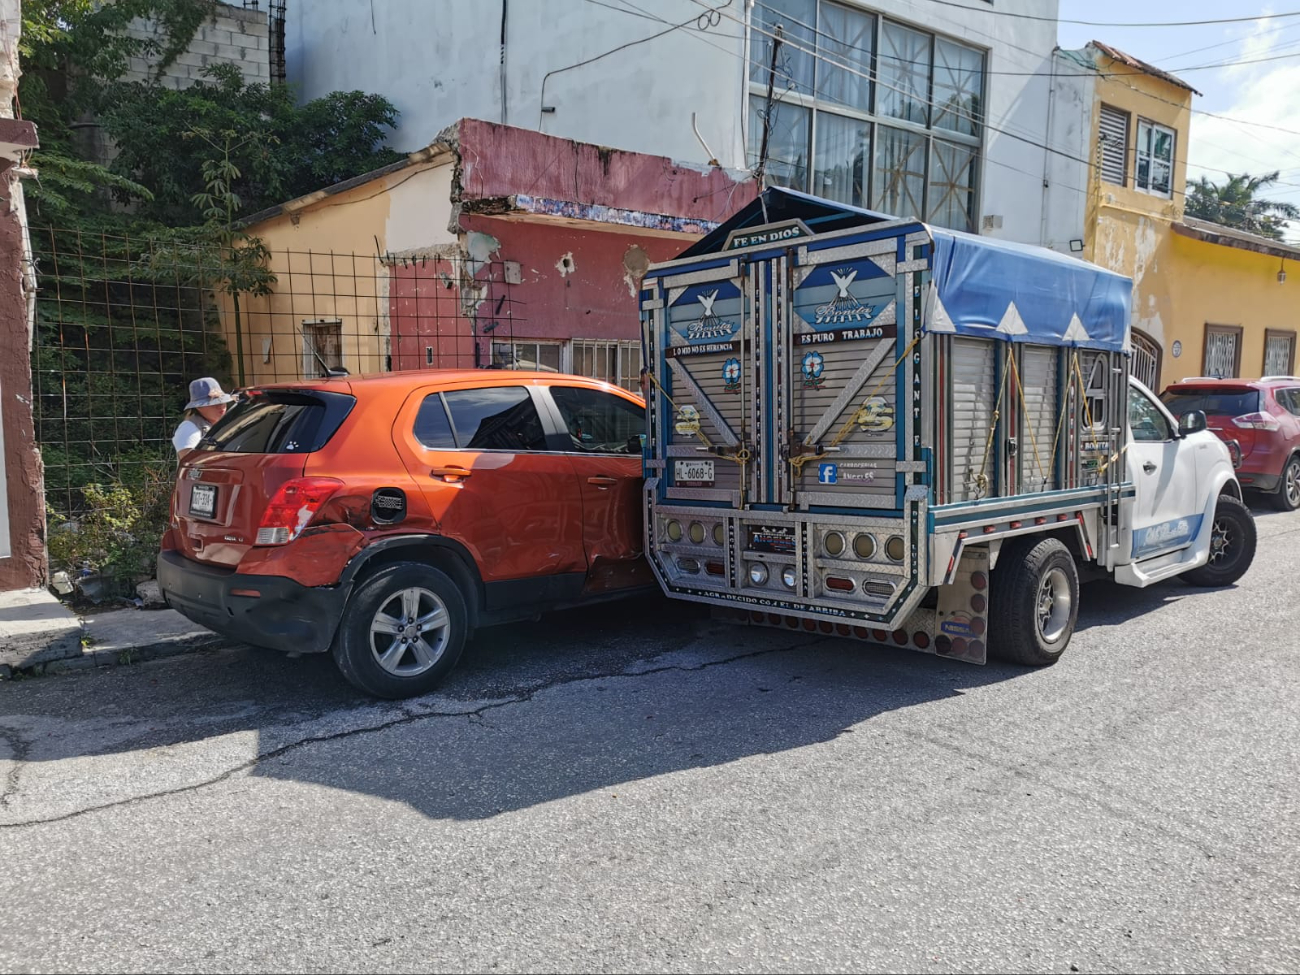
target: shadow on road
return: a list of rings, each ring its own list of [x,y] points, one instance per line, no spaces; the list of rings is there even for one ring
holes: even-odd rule
[[[696,607],[650,598],[580,613],[557,614],[542,623],[485,629],[441,693],[409,702],[375,704],[359,700],[322,656],[295,660],[247,648],[79,678],[23,682],[0,690],[0,757],[7,742],[29,765],[80,756],[109,756],[209,740],[237,732],[258,731],[259,759],[248,763],[255,775],[314,783],[404,802],[432,817],[478,818],[669,773],[712,766],[828,741],[880,713],[958,695],[963,691],[1029,673],[1003,665],[976,667],[904,651],[783,631],[718,623]]]
[[[233,771],[333,787],[404,802],[432,817],[478,818],[671,773],[713,766],[828,741],[885,712],[954,697],[981,686],[1043,673],[995,663],[977,667],[906,651],[799,633],[713,622],[705,608],[651,596],[480,632],[439,694],[409,702],[375,703],[359,698],[324,655],[298,659],[246,647],[83,676],[27,681],[0,686],[0,756],[31,766],[77,757],[103,758],[210,741],[234,733],[255,732],[258,755]],[[1078,630],[1119,625],[1199,591],[1175,580],[1142,591],[1098,581],[1083,588]],[[1261,536],[1290,532],[1295,515],[1260,511]]]

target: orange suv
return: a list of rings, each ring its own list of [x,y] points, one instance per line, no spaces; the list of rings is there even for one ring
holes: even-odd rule
[[[331,652],[345,678],[368,694],[395,699],[429,691],[452,669],[473,629],[654,586],[643,552],[641,492],[644,404],[637,396],[600,381],[554,374],[478,370],[410,372],[271,385],[250,389],[182,462],[158,565],[158,581],[169,604],[192,620],[234,639],[288,652]]]

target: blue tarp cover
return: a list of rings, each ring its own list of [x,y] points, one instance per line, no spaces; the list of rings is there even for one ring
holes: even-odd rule
[[[937,297],[931,295],[925,318],[925,330],[1016,341],[1128,352],[1128,328],[1132,287],[1130,279],[1048,249],[929,227],[934,244],[931,271]]]
[[[927,297],[924,327],[927,331],[1032,343],[1127,351],[1132,282],[1128,278],[1073,257],[1048,249],[917,224],[888,228],[887,233],[903,235],[923,226],[935,244],[931,263],[933,290]],[[760,201],[755,199],[680,256],[688,257],[722,253],[728,236],[735,231],[799,219],[815,234],[862,227],[865,233],[875,225],[898,220],[890,216],[780,188],[768,188]]]

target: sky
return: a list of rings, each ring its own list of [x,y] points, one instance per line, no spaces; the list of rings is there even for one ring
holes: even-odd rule
[[[1173,73],[1204,94],[1193,97],[1192,109],[1233,117],[1231,121],[1193,113],[1187,158],[1189,182],[1203,175],[1217,183],[1227,179],[1222,171],[1255,175],[1280,170],[1279,183],[1260,194],[1300,204],[1300,16],[1234,24],[1147,28],[1059,24],[1059,44],[1066,49],[1080,48],[1094,38]],[[1136,3],[1131,0],[1059,0],[1059,18],[1108,23],[1190,21],[1300,12],[1300,0],[1240,0],[1228,5],[1219,0],[1185,0]],[[1192,66],[1274,57],[1280,59],[1201,70],[1179,71]],[[1300,244],[1300,224],[1292,223],[1286,235],[1291,242]],[[1292,130],[1285,133],[1245,123],[1257,123]]]

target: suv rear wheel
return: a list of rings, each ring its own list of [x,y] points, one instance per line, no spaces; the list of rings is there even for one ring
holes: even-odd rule
[[[1293,511],[1300,507],[1300,456],[1291,456],[1284,468],[1277,493],[1273,495],[1271,499],[1275,507],[1283,511]]]
[[[348,601],[333,650],[334,658],[345,679],[371,696],[394,699],[409,697],[428,692],[438,685],[458,662],[467,636],[468,616],[463,595],[454,581],[438,569],[419,563],[400,563],[385,567],[361,584]]]

